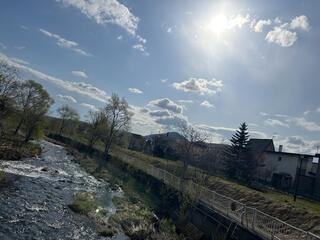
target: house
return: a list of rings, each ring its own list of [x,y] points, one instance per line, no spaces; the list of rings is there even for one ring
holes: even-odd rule
[[[316,180],[318,177],[319,187],[320,185],[320,168],[318,165],[318,161],[315,160],[315,156],[307,154],[303,154],[284,152],[281,144],[276,152],[272,139],[251,139],[249,142],[252,155],[258,164],[256,175],[256,178],[261,181],[268,183],[277,188],[284,190],[291,191],[296,185],[298,175],[299,179],[298,189],[301,194],[308,195],[313,195],[315,191]],[[319,194],[320,196],[320,189]]]
[[[274,186],[278,188],[287,189],[294,187],[294,184],[298,175],[303,176],[304,181],[301,184],[306,181],[311,183],[317,173],[317,165],[313,163],[313,156],[311,155],[291,153],[279,151],[265,151],[264,154],[264,166],[260,170],[260,179],[270,183]]]

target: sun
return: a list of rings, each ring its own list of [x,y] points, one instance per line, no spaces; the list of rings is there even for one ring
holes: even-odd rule
[[[220,35],[228,29],[228,19],[225,15],[221,14],[219,14],[211,19],[208,24],[208,29],[214,33],[218,35]]]

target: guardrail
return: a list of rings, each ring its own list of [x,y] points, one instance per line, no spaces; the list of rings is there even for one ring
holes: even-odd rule
[[[264,239],[277,240],[320,240],[320,237],[311,233],[295,227],[277,218],[273,217],[254,208],[248,207],[240,202],[211,190],[197,184],[189,180],[180,181],[182,179],[162,169],[146,164],[141,164],[136,167],[161,181],[177,190],[182,192],[195,200],[201,201],[209,207],[213,208],[221,214]],[[129,164],[135,159],[127,155],[121,159]]]

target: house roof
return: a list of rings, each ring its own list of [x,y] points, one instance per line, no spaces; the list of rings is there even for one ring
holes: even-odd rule
[[[284,155],[293,155],[298,156],[302,155],[308,157],[315,157],[314,155],[306,154],[293,153],[285,152],[268,151],[264,151],[271,154]]]
[[[251,138],[249,141],[249,147],[254,158],[258,158],[263,152],[268,150],[275,151],[274,145],[272,139],[261,139]],[[269,149],[267,148],[270,147]]]

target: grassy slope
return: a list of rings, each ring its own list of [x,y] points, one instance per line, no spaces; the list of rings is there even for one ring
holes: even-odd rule
[[[26,158],[31,157],[38,155],[37,156],[41,153],[41,149],[39,145],[31,142],[26,143],[28,144],[22,144],[21,146],[20,142],[22,141],[20,137],[11,137],[11,136],[5,138],[1,140],[0,147],[0,159],[7,160],[18,160],[22,158]]]
[[[206,186],[211,189],[241,202],[249,206],[251,206],[300,228],[320,235],[320,203],[306,199],[298,198],[297,202],[293,202],[293,197],[287,194],[269,190],[268,192],[260,192],[234,182],[229,181],[216,176],[208,176],[208,180]],[[127,156],[133,157],[132,165],[139,167],[139,165],[150,164],[157,166],[177,175],[179,175],[181,168],[181,164],[178,162],[152,157],[144,154],[126,149],[114,148],[111,153],[117,156],[121,159]],[[195,169],[191,166],[188,173],[191,177]]]
[[[320,235],[320,203],[318,202],[302,198],[298,198],[296,202],[293,202],[293,197],[287,194],[270,190],[267,192],[260,192],[247,187],[238,183],[227,180],[223,178],[209,175],[205,186],[208,188],[239,201],[249,206],[257,208],[257,209],[280,219],[295,226]],[[118,157],[120,159],[129,156],[135,160],[130,163],[136,167],[142,166],[146,164],[151,164],[155,166],[166,170],[178,176],[180,175],[182,166],[180,162],[154,157],[138,152],[118,147],[113,147],[111,150],[111,155]],[[196,169],[194,167],[190,166],[188,172],[191,177]],[[103,152],[103,145],[98,143],[97,149]]]

